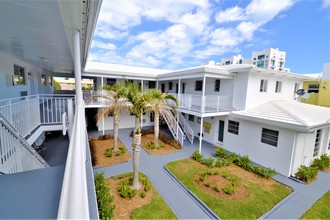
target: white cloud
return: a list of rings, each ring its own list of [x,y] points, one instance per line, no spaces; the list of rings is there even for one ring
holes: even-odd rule
[[[245,19],[245,13],[244,9],[241,8],[237,6],[234,7],[230,8],[229,8],[223,11],[218,12],[215,18],[218,24],[223,23],[235,21],[241,21]]]
[[[116,45],[109,43],[105,43],[101,41],[95,40],[94,41],[93,39],[91,48],[97,48],[101,49],[114,50],[116,49]]]
[[[329,8],[330,6],[330,0],[323,0],[322,7],[323,8]]]

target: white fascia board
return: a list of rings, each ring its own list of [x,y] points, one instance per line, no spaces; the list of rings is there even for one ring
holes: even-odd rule
[[[256,67],[252,69],[249,71],[253,73],[262,74],[271,75],[284,77],[295,78],[305,80],[315,80],[315,78],[296,73],[287,72],[272,70],[262,68],[258,68]]]
[[[224,116],[226,116],[230,115],[231,111],[224,111],[222,112],[217,112],[207,113],[203,113],[202,116],[203,118],[208,117]]]
[[[156,81],[156,78],[152,76],[146,76],[139,74],[133,74],[125,72],[121,72],[109,73],[111,72],[104,73],[98,72],[100,73],[90,72],[84,72],[83,71],[82,76],[95,77],[113,78],[120,79],[124,79],[141,80]]]

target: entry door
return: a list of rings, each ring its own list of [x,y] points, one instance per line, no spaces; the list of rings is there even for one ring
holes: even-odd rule
[[[161,84],[161,89],[162,93],[165,93],[165,84]]]
[[[224,126],[225,122],[221,120],[219,120],[219,124],[218,135],[218,141],[223,142],[224,128]]]

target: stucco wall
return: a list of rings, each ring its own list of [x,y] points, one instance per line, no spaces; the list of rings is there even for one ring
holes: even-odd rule
[[[0,53],[0,99],[5,99],[19,97],[21,92],[26,91],[28,95],[39,94],[49,94],[53,93],[53,87],[48,84],[48,77],[50,74],[45,72],[42,70],[32,65],[13,57],[7,55],[1,52]],[[24,68],[25,70],[25,85],[16,85],[14,86],[10,85],[10,78],[14,73],[14,64]],[[46,86],[41,85],[41,76],[42,74],[46,75]],[[31,73],[31,76],[28,76],[28,73]]]
[[[295,135],[294,131],[289,130],[276,127],[257,124],[246,121],[231,119],[239,122],[239,134],[237,135],[228,132],[228,123],[226,120],[225,124],[224,143],[223,147],[229,151],[237,153],[241,155],[248,155],[250,159],[254,162],[263,166],[274,168],[278,172],[289,177],[290,173],[290,165],[291,157]],[[274,130],[279,131],[278,143],[277,147],[263,143],[261,141],[262,132],[262,128],[265,128]]]

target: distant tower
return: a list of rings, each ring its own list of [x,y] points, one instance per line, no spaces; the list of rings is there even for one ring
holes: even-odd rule
[[[243,60],[243,59],[242,55],[238,54],[239,55],[228,58],[222,58],[221,61],[221,65],[225,65],[238,64],[242,64]]]
[[[289,72],[289,69],[285,68],[286,56],[286,52],[282,51],[281,50],[280,52],[278,48],[271,48],[266,50],[260,51],[254,51],[252,54],[252,58],[251,60],[253,65],[254,65],[261,68],[270,69],[281,71]]]

